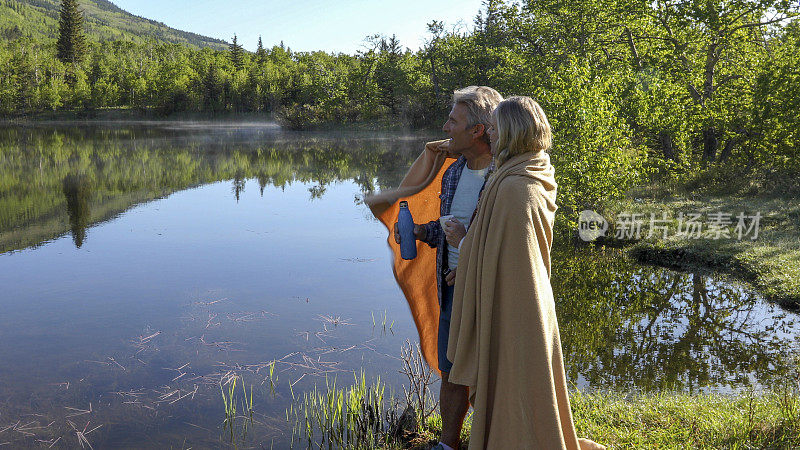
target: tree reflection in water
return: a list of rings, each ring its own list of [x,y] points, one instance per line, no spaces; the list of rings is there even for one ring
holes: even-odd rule
[[[764,304],[761,299],[745,289],[701,275],[680,273],[653,267],[635,265],[627,261],[615,250],[563,249],[554,250],[552,279],[567,367],[571,379],[582,378],[588,386],[626,391],[640,390],[645,391],[681,390],[693,393],[711,387],[718,389],[739,389],[755,384],[768,385],[792,366],[789,361],[794,343],[791,336],[795,316]]]
[[[356,138],[319,134],[275,134],[272,128],[262,132],[216,129],[205,130],[173,128],[166,126],[89,127],[48,126],[0,127],[0,161],[4,169],[0,174],[0,253],[37,245],[71,231],[76,247],[83,245],[88,227],[113,217],[139,203],[202,184],[231,179],[233,199],[238,202],[248,178],[256,178],[262,195],[267,185],[283,188],[294,182],[309,184],[309,199],[321,199],[330,183],[353,180],[363,193],[395,186],[422,148],[425,138],[411,139],[369,135]]]
[[[245,187],[246,180],[242,171],[237,171],[235,176],[233,180],[232,191],[237,203],[239,202],[241,194],[244,191]],[[262,192],[263,195],[263,189]]]
[[[89,202],[91,193],[88,179],[84,176],[80,175],[69,175],[63,178],[63,193],[65,197],[70,229],[73,241],[77,248],[81,248],[86,236],[86,229],[90,221],[90,211]]]

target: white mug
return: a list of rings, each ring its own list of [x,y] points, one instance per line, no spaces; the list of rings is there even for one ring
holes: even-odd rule
[[[455,216],[451,215],[443,215],[445,216],[441,216],[439,220],[441,225],[444,230],[445,227],[445,222],[447,222],[447,220],[451,219]]]

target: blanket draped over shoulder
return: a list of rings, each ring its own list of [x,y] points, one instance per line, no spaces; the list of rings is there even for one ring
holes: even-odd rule
[[[447,357],[454,363],[449,375],[450,382],[470,386],[470,399],[474,409],[469,449],[497,449],[514,448],[553,449],[604,448],[590,441],[577,438],[571,414],[554,301],[550,281],[550,255],[556,206],[556,182],[548,154],[541,152],[514,156],[501,165],[489,179],[479,201],[477,213],[462,244],[456,278]]]
[[[433,369],[438,371],[437,346],[437,338],[439,314],[436,274],[436,249],[422,242],[417,242],[417,257],[412,260],[403,260],[400,255],[400,246],[394,242],[393,227],[398,215],[400,200],[406,200],[415,223],[420,224],[439,219],[440,213],[440,192],[443,173],[455,160],[449,155],[439,150],[439,145],[446,141],[435,141],[426,144],[425,149],[415,161],[397,189],[384,192],[365,198],[365,202],[370,208],[373,214],[386,226],[389,233],[387,241],[393,255],[393,271],[396,279],[407,300],[418,331],[422,353],[428,363]]]

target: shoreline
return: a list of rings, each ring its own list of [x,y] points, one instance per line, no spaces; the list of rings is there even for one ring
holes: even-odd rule
[[[41,111],[13,116],[0,117],[0,126],[10,126],[17,125],[28,126],[70,124],[91,125],[158,125],[185,122],[207,125],[213,123],[223,126],[227,124],[239,127],[268,128],[283,132],[345,132],[349,131],[368,132],[383,132],[418,133],[441,132],[438,123],[428,127],[415,128],[404,125],[391,125],[379,122],[323,123],[294,128],[283,122],[278,115],[272,112],[223,112],[219,113],[205,112],[179,112],[163,115],[152,109],[144,110],[136,108],[102,108],[91,110],[73,110]]]
[[[788,379],[786,385],[735,395],[669,392],[627,394],[620,392],[570,392],[570,404],[577,437],[590,439],[609,448],[794,448],[800,444],[800,417],[797,413],[800,402],[795,388]],[[375,427],[389,432],[360,437],[359,443],[375,448],[425,450],[430,449],[440,439],[442,424],[438,411],[421,418],[417,406],[407,405],[404,410],[401,402],[392,414],[386,414],[389,423],[380,424],[373,417],[360,419]],[[294,411],[302,410],[305,416],[287,417],[287,421],[297,429],[303,429],[307,426],[316,427],[318,433],[307,436],[309,440],[320,439],[318,435],[336,436],[346,429],[350,435],[357,435],[358,430],[348,421],[329,420],[340,407],[331,406],[325,399],[347,397],[348,388],[332,387],[321,391],[316,401],[305,400],[303,405],[298,404]],[[460,437],[461,447],[465,449],[470,437],[471,414],[467,414]],[[375,384],[368,384],[368,390],[373,390]],[[301,434],[298,442],[306,442]],[[796,381],[796,374],[792,374],[792,381]]]
[[[625,253],[637,263],[654,265],[669,269],[687,272],[698,272],[721,275],[731,278],[752,288],[767,300],[791,311],[800,311],[800,292],[790,289],[786,285],[790,284],[791,280],[781,280],[779,276],[769,273],[776,269],[766,264],[740,259],[734,254],[712,254],[703,249],[690,246],[672,246],[662,243],[641,242],[636,244]]]
[[[225,112],[221,113],[205,112],[178,112],[166,115],[160,113],[154,109],[129,108],[125,107],[115,107],[111,108],[84,109],[45,111],[38,111],[8,116],[0,117],[0,123],[42,123],[67,121],[71,122],[80,121],[91,122],[114,121],[144,121],[163,122],[187,120],[222,121],[239,118],[259,118],[274,122],[276,118],[274,114],[259,112]]]
[[[775,196],[709,196],[693,199],[679,198],[657,199],[628,198],[606,204],[602,215],[607,219],[616,217],[621,213],[645,214],[645,222],[649,221],[650,214],[666,214],[671,220],[668,237],[656,236],[634,240],[621,240],[612,236],[600,239],[593,244],[623,248],[627,256],[637,263],[654,265],[674,270],[721,275],[750,286],[767,300],[789,310],[800,310],[800,211],[800,199],[796,195],[788,194]],[[699,212],[703,215],[720,211],[734,214],[732,229],[736,222],[735,214],[740,211],[761,212],[760,231],[757,239],[691,239],[676,236],[675,231],[678,225],[675,219],[681,213]]]

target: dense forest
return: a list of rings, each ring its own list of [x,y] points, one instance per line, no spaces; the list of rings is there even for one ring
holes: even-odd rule
[[[124,40],[86,41],[85,55],[70,61],[57,58],[57,40],[7,35],[0,47],[0,114],[10,117],[55,110],[94,111],[104,108],[126,108],[166,116],[177,113],[262,113],[279,119],[289,129],[376,122],[388,126],[438,127],[447,113],[451,91],[469,84],[491,85],[505,95],[529,94],[543,105],[555,129],[554,155],[562,176],[562,205],[571,211],[618,194],[648,173],[687,174],[716,164],[732,168],[721,176],[757,167],[762,178],[776,182],[800,171],[797,150],[800,121],[800,31],[797,21],[798,3],[781,0],[736,1],[662,0],[651,2],[624,0],[583,1],[531,0],[520,2],[488,0],[470,27],[447,28],[442,21],[430,21],[427,43],[415,52],[406,48],[394,37],[371,35],[357,53],[294,52],[283,45],[246,52],[235,37],[227,50],[201,49],[152,39],[141,43]]]

